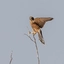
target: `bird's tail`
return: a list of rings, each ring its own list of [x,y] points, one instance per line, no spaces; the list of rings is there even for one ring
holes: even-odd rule
[[[39,39],[41,42],[41,43],[45,44],[44,38],[43,37],[42,32],[43,31],[39,30],[38,35]]]

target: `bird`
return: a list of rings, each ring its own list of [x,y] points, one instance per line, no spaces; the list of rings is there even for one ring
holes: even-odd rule
[[[37,17],[35,18],[32,16],[29,17],[31,28],[32,26],[32,32],[31,32],[34,36],[37,32],[38,34],[38,36],[41,43],[45,44],[45,43],[42,32],[41,28],[43,28],[46,22],[53,20],[53,18],[51,17]]]

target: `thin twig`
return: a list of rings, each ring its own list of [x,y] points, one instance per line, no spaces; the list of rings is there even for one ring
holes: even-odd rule
[[[34,43],[34,41],[29,35],[25,34],[23,34],[29,37],[31,41],[33,41]]]
[[[10,60],[9,64],[11,64],[13,58],[12,55],[13,51],[12,51],[10,56]]]
[[[40,64],[39,54],[37,45],[35,36],[33,35],[34,40],[36,49],[38,61],[38,64]]]
[[[23,34],[29,37],[31,41],[33,41],[35,43],[35,47],[36,47],[37,59],[38,59],[38,64],[40,64],[40,59],[39,59],[39,52],[38,52],[38,47],[37,47],[36,39],[35,36],[33,35],[33,39],[28,35],[27,34]],[[34,39],[34,40],[33,40]]]

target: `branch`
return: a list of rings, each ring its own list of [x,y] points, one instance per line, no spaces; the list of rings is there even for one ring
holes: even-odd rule
[[[39,54],[37,45],[35,36],[34,35],[33,33],[33,40],[29,35],[25,34],[23,34],[29,37],[31,41],[33,41],[35,44],[37,56],[38,62],[38,64],[40,64]]]
[[[29,37],[31,41],[33,41],[34,43],[34,41],[29,35],[25,34],[23,34]]]
[[[12,51],[10,56],[10,60],[9,64],[11,64],[13,57],[12,59],[12,55],[13,51]]]

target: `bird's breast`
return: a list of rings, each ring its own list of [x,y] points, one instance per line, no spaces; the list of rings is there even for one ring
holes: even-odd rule
[[[31,21],[30,24],[32,28],[35,32],[39,32],[37,31],[41,28],[39,26],[35,24]]]

